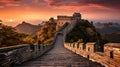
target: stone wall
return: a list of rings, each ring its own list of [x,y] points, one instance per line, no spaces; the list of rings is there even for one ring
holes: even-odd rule
[[[66,48],[76,53],[77,54],[81,55],[86,58],[88,58],[93,61],[96,62],[100,63],[105,66],[108,67],[120,67],[120,63],[119,65],[120,59],[120,43],[109,43],[105,44],[104,48],[104,52],[97,52],[95,48],[95,43],[89,43],[85,44],[81,43],[66,43],[64,44],[65,48]]]
[[[38,45],[40,44],[36,45],[24,44],[22,45],[12,46],[10,47],[0,48],[0,67],[8,67],[14,64],[20,64],[31,59],[36,58],[42,55],[49,50],[53,48],[53,44],[44,46],[42,45]]]

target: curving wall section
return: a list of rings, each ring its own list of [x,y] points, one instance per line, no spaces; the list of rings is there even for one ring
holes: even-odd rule
[[[96,51],[95,47],[95,43],[93,42],[94,43],[89,43],[85,44],[81,43],[66,43],[65,42],[64,47],[72,51],[72,52],[76,52],[75,53],[80,55],[86,58],[88,58],[93,61],[96,62],[100,63],[107,67],[120,67],[120,43],[108,43],[104,45],[104,52],[100,52]]]

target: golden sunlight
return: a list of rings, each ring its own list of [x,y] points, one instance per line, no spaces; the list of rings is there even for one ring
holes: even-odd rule
[[[9,22],[13,22],[14,20],[13,19],[9,19]]]

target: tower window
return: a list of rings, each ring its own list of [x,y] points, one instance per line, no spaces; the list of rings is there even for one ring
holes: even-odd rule
[[[77,45],[77,48],[79,48],[79,42]]]
[[[90,51],[90,48],[88,46],[88,51]]]
[[[110,54],[110,58],[113,58],[113,51],[111,51]]]
[[[88,54],[87,56],[88,60],[90,56]]]

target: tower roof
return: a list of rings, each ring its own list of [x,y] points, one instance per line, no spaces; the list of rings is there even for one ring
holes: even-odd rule
[[[76,13],[76,11],[73,15],[73,17],[81,17],[81,14],[80,13]]]

